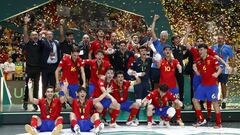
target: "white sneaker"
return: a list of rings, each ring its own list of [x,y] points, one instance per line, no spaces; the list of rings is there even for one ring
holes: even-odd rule
[[[128,126],[132,126],[134,127],[139,126],[137,124],[132,121],[130,121],[126,122],[127,127]]]
[[[152,121],[152,125],[157,125],[157,124],[153,119]]]
[[[60,124],[54,128],[52,132],[52,135],[58,135],[62,130],[63,126],[64,125]]]
[[[159,121],[159,126],[162,126],[160,127],[164,126],[164,121],[162,120]]]
[[[95,128],[94,132],[97,134],[99,134],[101,131],[102,130],[104,129],[104,124],[102,123],[101,122],[99,126]]]
[[[180,125],[178,126],[184,126],[184,124],[182,120],[183,119],[179,119],[178,121],[177,119],[177,123]]]
[[[165,127],[168,127],[166,128],[170,127],[170,125],[169,121],[163,121]]]
[[[81,135],[81,133],[79,125],[75,125],[74,128],[75,134],[77,135]]]
[[[122,126],[120,126],[115,122],[116,123],[110,123],[109,127],[110,126],[112,128],[118,128]]]
[[[36,129],[36,128],[29,126],[31,125],[26,124],[25,127],[26,132],[32,135],[38,135],[38,133]]]
[[[134,123],[137,125],[139,125],[139,120],[137,119],[136,118]]]
[[[147,128],[150,128],[148,129],[152,128],[152,122],[148,122]]]

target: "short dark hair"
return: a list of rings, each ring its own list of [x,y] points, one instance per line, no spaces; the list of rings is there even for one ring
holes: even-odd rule
[[[145,46],[141,46],[138,48],[139,50],[143,49],[147,50],[147,47]]]
[[[71,31],[70,30],[66,31],[66,36],[72,35],[75,34]]]
[[[196,38],[196,42],[198,39],[202,39],[204,42],[204,38],[201,36],[200,36]]]
[[[169,88],[167,84],[161,84],[159,87],[160,91],[165,92],[169,90]]]
[[[172,44],[173,42],[176,38],[180,38],[180,36],[179,35],[175,35],[173,36],[172,36],[171,40]]]
[[[50,85],[49,84],[46,88],[46,92],[48,88],[49,89],[53,89],[54,92],[54,86]]]
[[[87,92],[86,88],[82,87],[79,87],[77,91],[77,93],[81,92],[82,91],[86,92],[87,94]]]
[[[118,77],[116,76],[121,74],[124,75],[124,72],[120,70],[121,71],[117,71],[115,74],[115,77]]]
[[[111,67],[107,68],[106,71],[107,73],[109,70],[113,70],[113,71],[115,70]]]
[[[168,47],[171,51],[172,49],[173,48],[169,45],[165,45],[167,46],[164,46],[163,50],[167,49]]]
[[[119,45],[123,43],[126,45],[128,43],[124,40],[121,40],[119,43]]]
[[[103,50],[100,49],[96,51],[96,54],[101,53],[104,55],[104,54]]]
[[[198,44],[198,49],[202,48],[207,49],[208,49],[208,46],[205,44],[200,44],[199,46]]]
[[[77,46],[73,46],[71,53],[72,52],[80,52],[80,50]]]

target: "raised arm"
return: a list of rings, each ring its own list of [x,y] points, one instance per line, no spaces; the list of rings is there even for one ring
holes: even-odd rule
[[[60,21],[60,29],[59,27],[60,32],[60,36],[59,41],[62,42],[63,42],[65,38],[64,37],[64,25],[65,21],[66,20],[62,19]]]
[[[156,22],[159,18],[159,15],[154,15],[152,24],[151,29],[152,27],[152,35],[153,41],[157,40],[157,37],[155,32],[155,28]]]
[[[24,19],[24,26],[23,30],[24,38],[23,37],[24,43],[28,43],[29,39],[28,30],[28,23],[30,20],[29,16],[25,16]]]
[[[102,93],[99,97],[94,99],[93,102],[93,104],[95,104],[99,102],[104,98],[111,92],[112,92],[112,87],[107,87],[105,91],[105,92]]]
[[[83,66],[80,67],[81,73],[81,77],[83,82],[82,87],[86,88],[86,80],[85,71]]]
[[[192,30],[190,25],[187,25],[186,32],[186,33],[182,39],[181,40],[182,45],[187,45],[188,37],[190,34]]]
[[[31,79],[29,79],[28,84],[29,93],[27,94],[29,94],[29,98],[30,102],[36,105],[38,105],[38,102],[39,100],[33,97],[33,84]]]
[[[57,69],[55,71],[56,85],[58,88],[59,84],[59,79],[60,81],[59,74],[60,70],[61,72],[62,67],[57,67]]]

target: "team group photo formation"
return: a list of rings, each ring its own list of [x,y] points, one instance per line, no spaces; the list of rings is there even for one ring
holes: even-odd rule
[[[240,42],[240,1],[236,0],[131,0],[46,0],[32,1],[28,0],[8,1],[0,1],[3,10],[0,16],[0,67],[1,71],[0,118],[0,134],[7,135],[15,134],[20,135],[74,135],[119,135],[123,134],[130,135],[215,135],[240,135],[240,75],[239,70]]]

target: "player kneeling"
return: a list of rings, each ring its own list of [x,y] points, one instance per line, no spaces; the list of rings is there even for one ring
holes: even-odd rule
[[[162,120],[160,123],[160,125],[162,125],[168,127],[170,126],[169,122],[175,114],[176,112],[174,108],[169,106],[167,106],[168,101],[172,101],[176,104],[180,106],[182,106],[183,105],[181,101],[176,98],[169,90],[168,86],[165,84],[161,84],[158,89],[153,90],[148,96],[143,99],[142,104],[144,106],[146,106],[148,103],[147,110],[148,124],[148,128],[151,128],[152,126],[152,119],[153,113],[160,116]]]
[[[100,97],[93,99],[91,99],[87,100],[86,98],[87,92],[86,94],[86,89],[82,87],[80,87],[77,92],[78,96],[78,99],[72,99],[68,94],[67,97],[69,102],[70,102],[73,112],[71,114],[70,112],[71,129],[78,135],[80,135],[82,131],[83,132],[88,132],[92,129],[94,128],[94,132],[97,134],[104,128],[104,124],[100,122],[99,115],[98,113],[93,113],[94,109],[94,105],[102,100],[107,95],[108,95],[111,90],[111,88],[107,88],[107,90],[103,93],[102,93]]]
[[[38,99],[33,98],[33,94],[32,89],[33,91],[32,82],[30,78],[28,84],[29,92],[29,96],[30,102],[31,102],[36,105],[39,105],[41,113],[40,115],[40,119],[38,116],[34,115],[32,117],[31,121],[31,125],[25,125],[25,130],[32,135],[37,135],[38,133],[37,129],[38,130],[41,132],[52,131],[52,135],[56,135],[60,133],[63,127],[62,122],[63,122],[63,118],[60,115],[62,105],[65,101],[64,93],[65,93],[68,86],[68,83],[64,82],[64,86],[61,88],[65,91],[61,91],[59,92],[60,98],[54,98],[54,94],[53,87],[49,86],[47,89],[45,94],[46,98]]]

